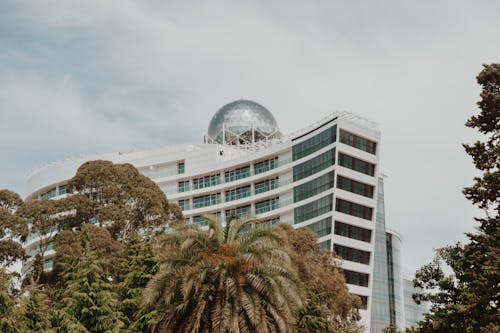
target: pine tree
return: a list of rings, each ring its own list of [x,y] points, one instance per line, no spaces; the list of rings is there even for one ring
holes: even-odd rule
[[[476,129],[485,136],[486,141],[478,141],[471,145],[464,144],[466,152],[471,156],[476,167],[483,175],[474,178],[474,184],[463,191],[467,199],[484,211],[484,216],[475,219],[479,224],[477,232],[467,234],[469,241],[465,245],[457,244],[438,250],[436,259],[419,270],[416,275],[415,285],[424,288],[427,292],[416,296],[417,301],[430,300],[433,304],[431,312],[420,325],[419,332],[481,333],[500,332],[500,314],[499,310],[500,286],[500,198],[500,64],[486,65],[477,78],[478,83],[482,86],[481,99],[478,103],[481,112],[467,121],[466,126]],[[446,276],[441,267],[444,263],[452,269],[454,275]]]
[[[4,271],[3,268],[0,268],[0,332],[7,333],[21,333],[24,331],[19,323],[20,316],[19,315],[15,300],[13,298],[10,292],[11,288],[11,276]]]

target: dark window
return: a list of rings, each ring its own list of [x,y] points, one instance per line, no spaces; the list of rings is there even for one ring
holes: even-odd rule
[[[335,164],[335,148],[334,148],[315,157],[309,160],[297,165],[293,167],[293,180],[296,181],[300,180],[327,168]]]
[[[292,157],[294,161],[301,158],[306,156],[325,147],[330,144],[336,141],[336,125],[335,125],[312,137],[302,142],[297,144],[292,147]]]
[[[373,164],[356,158],[339,152],[339,165],[353,170],[359,172],[372,176],[374,176],[375,172],[375,165]]]
[[[324,197],[294,209],[294,223],[296,224],[310,219],[321,215],[332,210],[333,202],[332,195],[328,195]]]
[[[370,140],[363,138],[352,133],[346,131],[342,129],[340,129],[340,142],[351,146],[369,153],[374,154],[376,153],[376,143]]]
[[[370,259],[370,252],[368,252],[361,250],[348,247],[336,244],[334,244],[334,250],[338,256],[339,255],[343,260],[346,260],[356,262],[363,264],[369,265]]]
[[[336,221],[335,222],[335,228],[334,233],[338,235],[358,240],[366,242],[371,242],[371,230],[366,229]]]
[[[368,287],[369,279],[369,274],[362,273],[348,270],[343,269],[345,270],[343,270],[346,281],[346,283],[365,287]]]
[[[178,192],[183,192],[188,191],[190,190],[189,181],[179,181],[178,184]]]
[[[332,219],[331,217],[327,217],[311,224],[307,225],[307,228],[316,233],[318,237],[326,236],[327,235],[331,234],[332,228]]]
[[[374,186],[363,183],[355,180],[338,175],[337,178],[337,188],[361,195],[366,197],[373,198]]]
[[[294,202],[297,202],[306,199],[329,189],[333,187],[334,181],[334,173],[333,171],[314,179],[310,181],[295,187],[294,190]]]
[[[279,158],[275,157],[274,158],[259,162],[254,164],[254,172],[255,174],[259,174],[273,169],[277,167],[277,163],[278,159]]]
[[[354,216],[362,218],[367,220],[371,220],[372,219],[372,215],[373,209],[362,205],[341,199],[337,198],[336,201],[336,211]]]

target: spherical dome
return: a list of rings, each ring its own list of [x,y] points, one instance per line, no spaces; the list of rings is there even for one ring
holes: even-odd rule
[[[259,141],[277,138],[281,137],[277,123],[271,112],[263,106],[253,101],[241,99],[227,104],[217,111],[210,123],[208,129],[208,141],[211,143],[222,143],[238,145],[251,143]]]

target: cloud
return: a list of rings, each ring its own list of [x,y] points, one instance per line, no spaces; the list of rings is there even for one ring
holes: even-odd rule
[[[4,1],[0,6],[0,153],[3,158],[0,185],[22,192],[23,174],[39,164],[77,154],[187,142],[200,143],[213,113],[226,102],[242,97],[256,100],[271,110],[284,132],[291,132],[338,109],[352,111],[379,122],[382,128],[381,169],[390,176],[386,181],[386,203],[388,223],[396,226],[405,238],[406,260],[411,270],[430,259],[431,249],[463,238],[462,232],[472,230],[474,210],[461,196],[460,189],[470,183],[475,171],[459,144],[476,139],[475,134],[462,126],[467,117],[474,113],[479,91],[474,79],[483,64],[499,60],[500,45],[495,43],[500,26],[496,13],[500,12],[500,4],[494,1],[466,2],[447,1],[423,2],[380,1],[369,3],[348,3],[337,1],[319,1],[314,4],[297,1],[270,2],[198,1],[194,2],[134,1],[47,1]]]

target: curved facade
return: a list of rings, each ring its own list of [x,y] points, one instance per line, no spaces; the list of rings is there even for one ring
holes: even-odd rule
[[[271,140],[268,145],[260,146],[256,149],[245,149],[229,144],[170,145],[162,148],[124,153],[120,152],[70,159],[47,166],[33,173],[27,181],[28,200],[66,196],[64,185],[83,162],[98,159],[109,160],[115,163],[131,163],[143,174],[153,179],[165,193],[170,201],[179,204],[188,223],[204,223],[202,216],[210,214],[224,221],[233,216],[253,215],[270,223],[288,223],[297,228],[306,226],[317,233],[321,248],[333,250],[342,258],[341,262],[350,292],[361,297],[363,307],[361,311],[362,321],[369,333],[372,287],[375,219],[377,208],[377,181],[380,132],[368,122],[348,113],[337,113],[280,140]],[[37,235],[32,235],[24,245],[28,252],[37,253]],[[50,269],[53,249],[45,253],[46,268]],[[23,267],[24,274],[31,268],[30,258]]]

